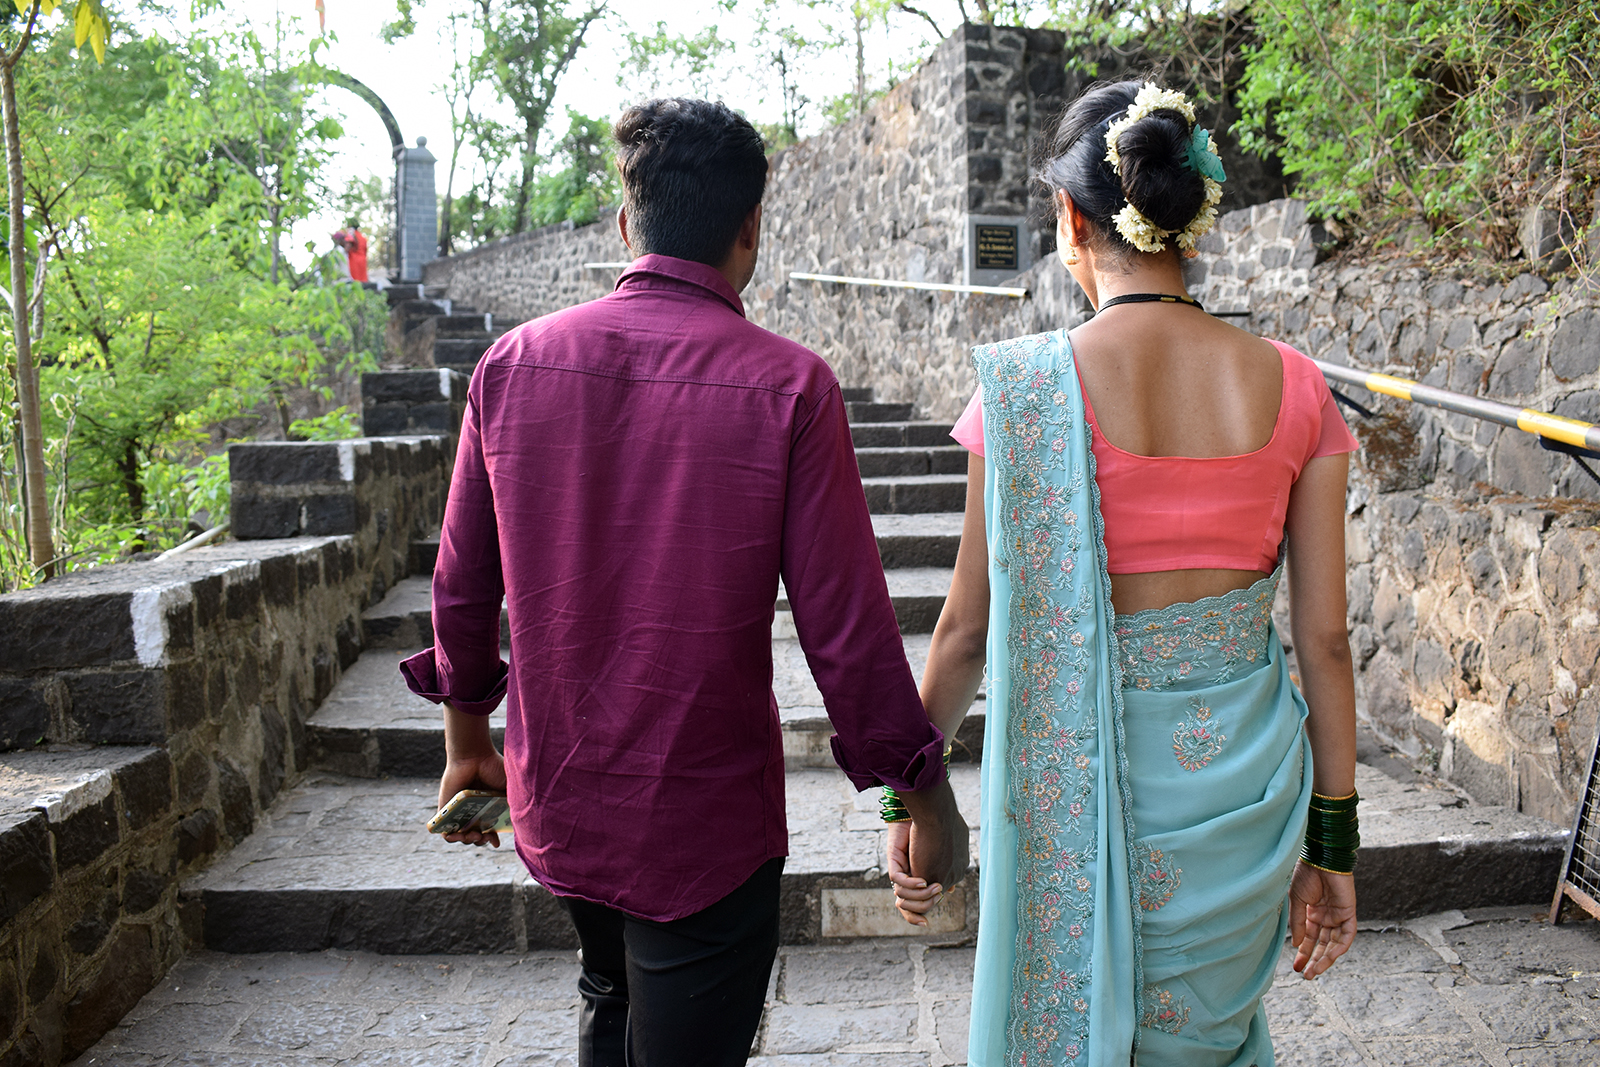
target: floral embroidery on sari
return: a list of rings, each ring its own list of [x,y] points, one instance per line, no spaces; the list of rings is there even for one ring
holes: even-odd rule
[[[1077,1060],[1089,1047],[1088,1000],[1094,907],[1095,814],[1093,803],[1098,734],[1095,719],[1074,708],[1094,669],[1079,622],[1096,609],[1087,587],[1069,604],[1074,559],[1092,532],[1080,529],[1071,499],[1085,490],[1086,472],[1066,464],[1068,435],[1082,430],[1073,424],[1066,394],[1050,372],[1031,366],[1028,358],[1046,338],[1028,338],[992,347],[994,358],[977,362],[986,398],[1001,427],[994,456],[1002,503],[997,509],[1004,555],[997,553],[993,565],[1007,569],[1012,587],[1008,647],[1012,685],[1006,744],[1012,770],[1010,806],[1018,823],[1018,930],[1009,1025],[1008,1056],[1017,1067]],[[1070,363],[1058,374],[1073,374]]]
[[[1146,988],[1146,1007],[1141,1020],[1141,1026],[1174,1035],[1178,1034],[1188,1022],[1191,1010],[1180,995],[1176,997],[1171,991],[1152,986]]]
[[[1179,724],[1173,735],[1173,750],[1178,763],[1187,771],[1197,772],[1205,767],[1220,753],[1228,738],[1222,732],[1222,722],[1212,719],[1212,711],[1198,696],[1190,699],[1194,714]]]
[[[1116,618],[1116,631],[1125,687],[1154,691],[1186,687],[1197,688],[1220,684],[1266,658],[1272,610],[1280,572],[1276,571],[1246,589],[1168,608],[1142,611]]]
[[[1144,911],[1157,911],[1169,902],[1181,884],[1181,869],[1161,850],[1143,843],[1136,843],[1134,847],[1136,866],[1134,873],[1139,890],[1139,903]]]

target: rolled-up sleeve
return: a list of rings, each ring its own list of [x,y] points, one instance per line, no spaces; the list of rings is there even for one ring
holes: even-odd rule
[[[508,679],[507,666],[500,656],[500,618],[504,587],[493,497],[483,449],[478,380],[474,380],[465,413],[441,534],[440,548],[432,582],[432,615],[435,645],[400,663],[401,672],[412,692],[434,703],[447,702],[466,714],[489,715],[505,697]]]
[[[835,760],[859,790],[878,785],[913,791],[936,785],[944,778],[942,734],[928,720],[911,673],[878,554],[840,390],[835,384],[797,421],[791,447],[783,530],[782,574],[798,637],[835,729],[832,745]]]

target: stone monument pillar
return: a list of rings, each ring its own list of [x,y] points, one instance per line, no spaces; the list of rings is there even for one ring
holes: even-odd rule
[[[1030,183],[1031,147],[1044,138],[1065,104],[1064,33],[968,23],[958,31],[965,54],[952,90],[964,96],[964,134],[967,177],[963,282],[978,285],[1002,284],[1054,250],[1054,233],[1039,224],[1049,215],[1048,195]]]
[[[427,150],[427,137],[418,137],[415,148],[397,146],[394,151],[396,168],[395,178],[397,282],[421,282],[423,263],[436,257],[437,248],[437,209],[434,173],[435,156]]]

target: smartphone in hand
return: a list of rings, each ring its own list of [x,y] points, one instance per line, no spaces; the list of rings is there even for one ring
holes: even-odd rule
[[[475,831],[483,833],[508,833],[512,829],[506,795],[480,790],[463,790],[455,795],[427,824],[428,832],[439,834],[455,834]]]

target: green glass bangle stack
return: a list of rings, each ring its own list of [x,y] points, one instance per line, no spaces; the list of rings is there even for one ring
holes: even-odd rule
[[[880,816],[883,822],[890,823],[910,821],[911,817],[903,802],[891,787],[883,786],[880,800]],[[946,747],[943,754],[943,762],[948,776],[952,747]]]
[[[1357,808],[1360,798],[1356,791],[1345,797],[1331,798],[1313,792],[1308,814],[1308,825],[1301,858],[1305,864],[1331,873],[1353,874],[1360,842]]]

